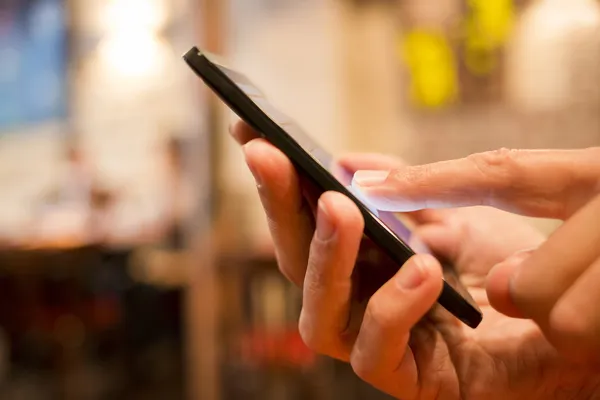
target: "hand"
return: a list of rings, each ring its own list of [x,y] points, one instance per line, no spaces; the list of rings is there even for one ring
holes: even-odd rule
[[[423,208],[434,208],[476,205],[487,205],[527,215],[567,220],[539,249],[516,255],[495,267],[489,277],[487,292],[494,307],[506,315],[534,320],[554,346],[570,361],[599,364],[600,360],[600,291],[600,196],[600,147],[582,150],[563,151],[528,151],[504,150],[473,155],[464,159],[414,167],[401,168],[394,171],[362,171],[355,175],[355,184],[378,208],[408,211]]]
[[[422,238],[439,254],[455,264],[461,277],[484,313],[484,319],[478,330],[472,330],[459,323],[434,305],[441,289],[441,267],[434,258],[416,255],[399,270],[362,237],[363,223],[360,212],[350,200],[337,193],[326,193],[317,200],[314,190],[297,175],[290,160],[241,122],[233,128],[232,134],[243,145],[247,162],[255,177],[271,230],[280,270],[304,291],[300,331],[307,344],[318,352],[350,362],[358,375],[380,389],[401,399],[518,399],[573,398],[578,395],[591,395],[595,389],[596,376],[587,370],[562,361],[532,321],[507,318],[489,306],[484,285],[486,275],[492,266],[519,250],[540,245],[544,238],[526,225],[499,211],[479,208],[412,213]],[[353,170],[361,169],[384,170],[402,167],[398,161],[383,156],[359,155],[339,160],[344,167]]]

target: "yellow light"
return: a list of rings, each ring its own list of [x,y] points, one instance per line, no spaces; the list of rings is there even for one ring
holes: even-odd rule
[[[496,65],[497,58],[495,52],[504,45],[512,31],[516,16],[512,0],[470,0],[469,4],[470,8],[470,13],[465,22],[465,59],[466,65],[470,72],[479,75],[486,75],[493,71]]]
[[[442,34],[438,32],[415,30],[402,37],[400,44],[401,52],[411,75],[410,93],[413,101],[420,106],[433,109],[442,107],[451,103],[456,99],[458,90],[457,74],[454,56],[447,40]]]

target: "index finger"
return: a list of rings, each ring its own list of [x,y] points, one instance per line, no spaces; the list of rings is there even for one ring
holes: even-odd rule
[[[387,170],[400,169],[408,166],[402,159],[389,155],[374,153],[350,153],[340,157],[336,160],[336,164],[353,174],[360,170],[384,171]],[[417,224],[432,223],[439,222],[445,217],[449,215],[448,210],[415,210],[417,211],[404,213],[404,214]]]
[[[476,154],[461,159],[418,166],[401,168],[390,171],[359,171],[355,174],[353,184],[381,211],[405,212],[424,209],[487,205],[528,216],[566,219],[599,191],[600,171],[600,147],[580,150],[510,150],[506,149]]]

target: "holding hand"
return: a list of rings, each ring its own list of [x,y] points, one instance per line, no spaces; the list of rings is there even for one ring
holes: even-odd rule
[[[238,123],[232,130],[233,135],[243,147],[247,163],[254,175],[272,234],[279,266],[283,274],[303,290],[303,305],[299,329],[306,343],[315,351],[349,362],[360,377],[387,393],[405,400],[467,399],[506,399],[589,398],[600,393],[600,376],[594,368],[573,363],[560,356],[543,335],[547,327],[529,320],[506,316],[491,307],[487,295],[502,311],[529,316],[527,310],[523,311],[508,283],[511,270],[505,260],[517,252],[530,248],[544,249],[544,236],[508,213],[486,207],[417,211],[409,214],[417,225],[417,233],[435,253],[451,262],[465,285],[484,313],[483,323],[475,330],[466,327],[435,304],[441,289],[442,266],[432,256],[416,255],[400,269],[363,236],[363,221],[360,212],[351,200],[338,193],[320,194],[297,174],[291,162],[277,149],[261,138],[244,123]],[[474,187],[463,170],[451,162],[445,165],[452,171],[444,180],[459,176],[464,180],[449,182],[439,191],[431,183],[436,174],[428,172],[434,167],[423,167],[424,173],[416,172],[395,159],[377,155],[352,155],[338,161],[350,171],[369,170],[367,174],[358,171],[355,184],[389,210],[413,211],[425,208],[446,208],[450,205],[473,205],[466,199],[477,193],[486,198],[503,199],[505,208],[514,207],[509,198],[495,196],[502,180],[493,173],[494,190],[486,189],[487,175],[482,170]],[[570,197],[569,208],[582,207],[585,202],[583,193],[578,203]],[[516,208],[534,206],[522,195]],[[485,283],[491,268],[498,264],[489,280],[487,293]],[[407,186],[396,186],[405,181],[401,174],[408,176]],[[475,190],[465,195],[460,189]],[[492,204],[477,199],[476,204]],[[558,188],[554,198],[561,200]],[[495,161],[488,164],[494,172]],[[537,199],[542,199],[545,193],[538,193]],[[566,175],[563,182],[571,182]],[[537,252],[527,258],[528,263]]]

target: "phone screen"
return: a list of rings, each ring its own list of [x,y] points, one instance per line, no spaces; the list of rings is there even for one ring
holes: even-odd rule
[[[364,206],[368,208],[375,217],[401,240],[417,253],[431,253],[425,244],[414,235],[408,225],[408,221],[403,220],[401,216],[395,213],[378,211],[352,186],[353,174],[337,164],[331,154],[327,152],[313,139],[291,118],[273,106],[256,86],[246,77],[221,65],[216,66],[225,74],[274,122],[278,124],[297,144],[353,194]]]

